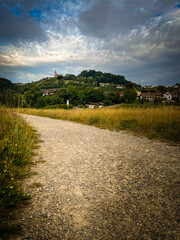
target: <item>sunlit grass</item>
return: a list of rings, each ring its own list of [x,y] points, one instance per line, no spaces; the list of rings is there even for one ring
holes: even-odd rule
[[[30,168],[30,161],[33,154],[33,149],[37,142],[37,136],[34,131],[19,115],[15,113],[11,110],[4,107],[0,107],[0,234],[6,234],[6,231],[1,229],[11,229],[5,222],[9,211],[15,207],[21,202],[30,198],[30,195],[24,194],[21,188],[21,180],[29,174]],[[13,225],[12,229],[17,229]]]
[[[20,112],[40,116],[47,117],[72,121],[95,126],[101,128],[113,130],[130,130],[136,133],[145,135],[150,138],[158,138],[167,140],[180,141],[180,108],[177,106],[162,106],[154,108],[153,107],[147,108],[121,108],[115,109],[111,108],[93,109],[63,110],[65,109],[20,109]]]

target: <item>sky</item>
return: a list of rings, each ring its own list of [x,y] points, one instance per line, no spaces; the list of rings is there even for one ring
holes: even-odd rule
[[[69,73],[77,75],[82,71],[90,69],[117,74],[124,75],[126,79],[142,85],[167,85],[171,86],[180,81],[180,1],[172,0],[0,0],[0,76],[8,79],[14,82],[20,82],[25,83],[39,80],[45,77],[54,75],[55,69],[58,74],[65,74]]]

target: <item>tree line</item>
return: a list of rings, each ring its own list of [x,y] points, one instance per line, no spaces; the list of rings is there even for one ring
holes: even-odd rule
[[[108,106],[109,105],[118,104],[122,102],[131,102],[135,100],[137,96],[137,95],[134,89],[126,89],[122,98],[119,93],[120,92],[109,92],[106,96],[102,90],[93,88],[91,87],[85,87],[69,86],[66,88],[61,88],[56,95],[50,96],[51,95],[43,96],[41,89],[37,86],[35,86],[29,91],[24,94],[24,102],[23,106],[26,107],[33,107],[37,108],[52,107],[62,107],[67,108],[66,103],[68,99],[70,103],[70,107],[77,106],[81,106],[81,107],[85,106],[89,102],[102,102],[106,105]]]
[[[117,104],[124,102],[131,102],[136,99],[137,95],[134,89],[126,89],[124,92],[124,96],[120,96],[119,92],[110,92],[106,94],[100,89],[98,89],[91,87],[84,87],[72,86],[70,85],[66,88],[61,88],[56,95],[50,96],[51,95],[43,96],[43,91],[37,86],[33,86],[30,90],[23,93],[16,92],[11,89],[6,89],[0,93],[0,102],[6,106],[15,107],[28,107],[37,108],[54,107],[67,108],[66,101],[69,100],[71,109],[74,106],[85,107],[88,102],[103,102],[106,106],[110,105]]]

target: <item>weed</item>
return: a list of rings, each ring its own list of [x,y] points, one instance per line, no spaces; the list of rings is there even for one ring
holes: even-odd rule
[[[38,182],[35,182],[33,183],[28,187],[33,188],[38,188],[43,186],[44,185]]]
[[[14,208],[21,202],[30,199],[30,197],[28,194],[24,194],[21,188],[21,180],[25,178],[29,174],[30,168],[31,158],[33,154],[32,150],[35,146],[37,142],[37,136],[33,129],[28,125],[26,123],[19,115],[15,113],[11,110],[0,106],[0,210],[0,221],[1,227],[5,217],[1,215],[4,211],[9,212]],[[5,231],[6,227],[4,224],[1,230]]]

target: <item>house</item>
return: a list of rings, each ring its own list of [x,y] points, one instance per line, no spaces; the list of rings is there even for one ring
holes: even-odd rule
[[[92,108],[100,108],[104,107],[104,103],[102,102],[90,102],[87,104],[88,108],[94,109]]]
[[[170,92],[171,96],[172,94],[172,99],[176,101],[176,100],[180,101],[180,91],[173,91],[175,92]]]
[[[145,93],[141,93],[140,98],[140,99],[149,100],[147,101],[152,101],[157,98],[158,98],[162,99],[163,95],[162,93],[158,92],[152,93],[149,92]]]
[[[136,89],[135,90],[137,94],[137,99],[140,99],[141,93],[141,92]]]
[[[178,83],[174,85],[173,88],[179,89],[180,88],[180,84]]]
[[[173,97],[169,92],[165,92],[167,93],[163,94],[163,99],[166,101],[171,101]]]
[[[124,96],[124,92],[119,92],[119,96],[122,97]]]
[[[60,89],[49,89],[47,90],[46,90],[43,92],[43,96],[48,96],[46,95],[52,96],[57,94],[59,90]]]
[[[101,88],[102,87],[106,87],[111,85],[108,83],[100,83]]]
[[[175,101],[173,100],[177,101],[175,100],[180,100],[180,92],[176,91],[172,91],[174,92],[167,92],[164,94],[163,95],[163,99],[166,101]]]
[[[121,89],[125,88],[124,87],[123,85],[116,85],[116,88]]]

